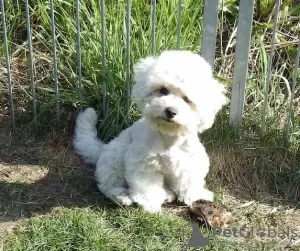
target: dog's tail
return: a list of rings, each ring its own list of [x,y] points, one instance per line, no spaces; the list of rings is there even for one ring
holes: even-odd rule
[[[73,140],[73,144],[75,149],[77,153],[83,157],[86,162],[92,164],[96,165],[97,162],[100,155],[101,150],[103,146],[103,142],[100,141],[97,137],[97,132],[96,128],[97,120],[97,114],[93,108],[88,108],[82,112],[80,112],[76,120],[75,135]]]

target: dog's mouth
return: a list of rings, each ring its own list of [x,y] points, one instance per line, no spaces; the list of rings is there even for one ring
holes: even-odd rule
[[[150,118],[150,124],[153,129],[160,132],[164,134],[171,135],[175,135],[186,134],[187,130],[187,127],[178,123],[177,121],[173,119],[169,119],[165,117],[161,116],[156,116],[158,117],[154,117]]]
[[[174,120],[163,117],[159,117],[159,119],[169,123],[175,123]]]

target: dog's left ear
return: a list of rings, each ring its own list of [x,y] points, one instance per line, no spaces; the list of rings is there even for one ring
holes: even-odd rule
[[[208,86],[209,94],[210,94],[207,98],[207,104],[206,109],[199,114],[199,118],[200,122],[198,128],[198,132],[201,133],[206,130],[212,127],[214,121],[217,114],[221,109],[221,108],[229,102],[228,98],[226,96],[226,91],[225,86],[214,79],[212,79]]]

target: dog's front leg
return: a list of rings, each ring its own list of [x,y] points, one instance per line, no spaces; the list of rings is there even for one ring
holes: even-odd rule
[[[127,182],[129,186],[129,190],[132,200],[138,204],[143,207],[143,209],[149,212],[154,213],[159,212],[163,203],[166,200],[167,196],[166,192],[163,186],[163,175],[157,171],[146,171],[139,167],[135,168],[127,168],[125,172]]]
[[[186,204],[186,205],[190,206],[194,203],[193,202],[200,200],[203,200],[212,202],[214,199],[214,193],[210,191],[206,188],[204,187],[204,183],[204,182],[197,180],[193,180],[195,181],[191,181],[190,185],[189,185],[185,188],[181,187],[181,190],[180,190],[178,199]],[[199,185],[202,184],[203,184],[203,185]]]
[[[200,200],[213,201],[214,197],[214,193],[205,188],[205,177],[207,172],[205,171],[206,167],[202,167],[198,164],[189,162],[190,165],[183,168],[179,176],[175,180],[177,184],[175,184],[178,190],[177,191],[178,195],[178,199],[184,203],[189,206],[194,202]]]

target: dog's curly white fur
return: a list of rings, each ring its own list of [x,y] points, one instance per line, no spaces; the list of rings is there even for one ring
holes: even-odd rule
[[[224,86],[213,78],[211,66],[200,56],[188,51],[165,51],[157,57],[148,57],[141,60],[134,66],[135,84],[132,91],[132,99],[136,104],[143,117],[125,130],[108,144],[103,144],[97,137],[96,129],[97,115],[93,108],[89,108],[79,114],[76,123],[74,146],[78,153],[83,156],[88,163],[96,164],[97,168],[95,174],[100,191],[109,198],[123,205],[131,205],[134,201],[150,212],[158,212],[165,201],[172,202],[176,197],[187,205],[201,199],[212,201],[215,194],[205,188],[205,178],[209,170],[209,158],[204,147],[199,140],[198,134],[210,128],[213,124],[217,113],[227,101]]]

